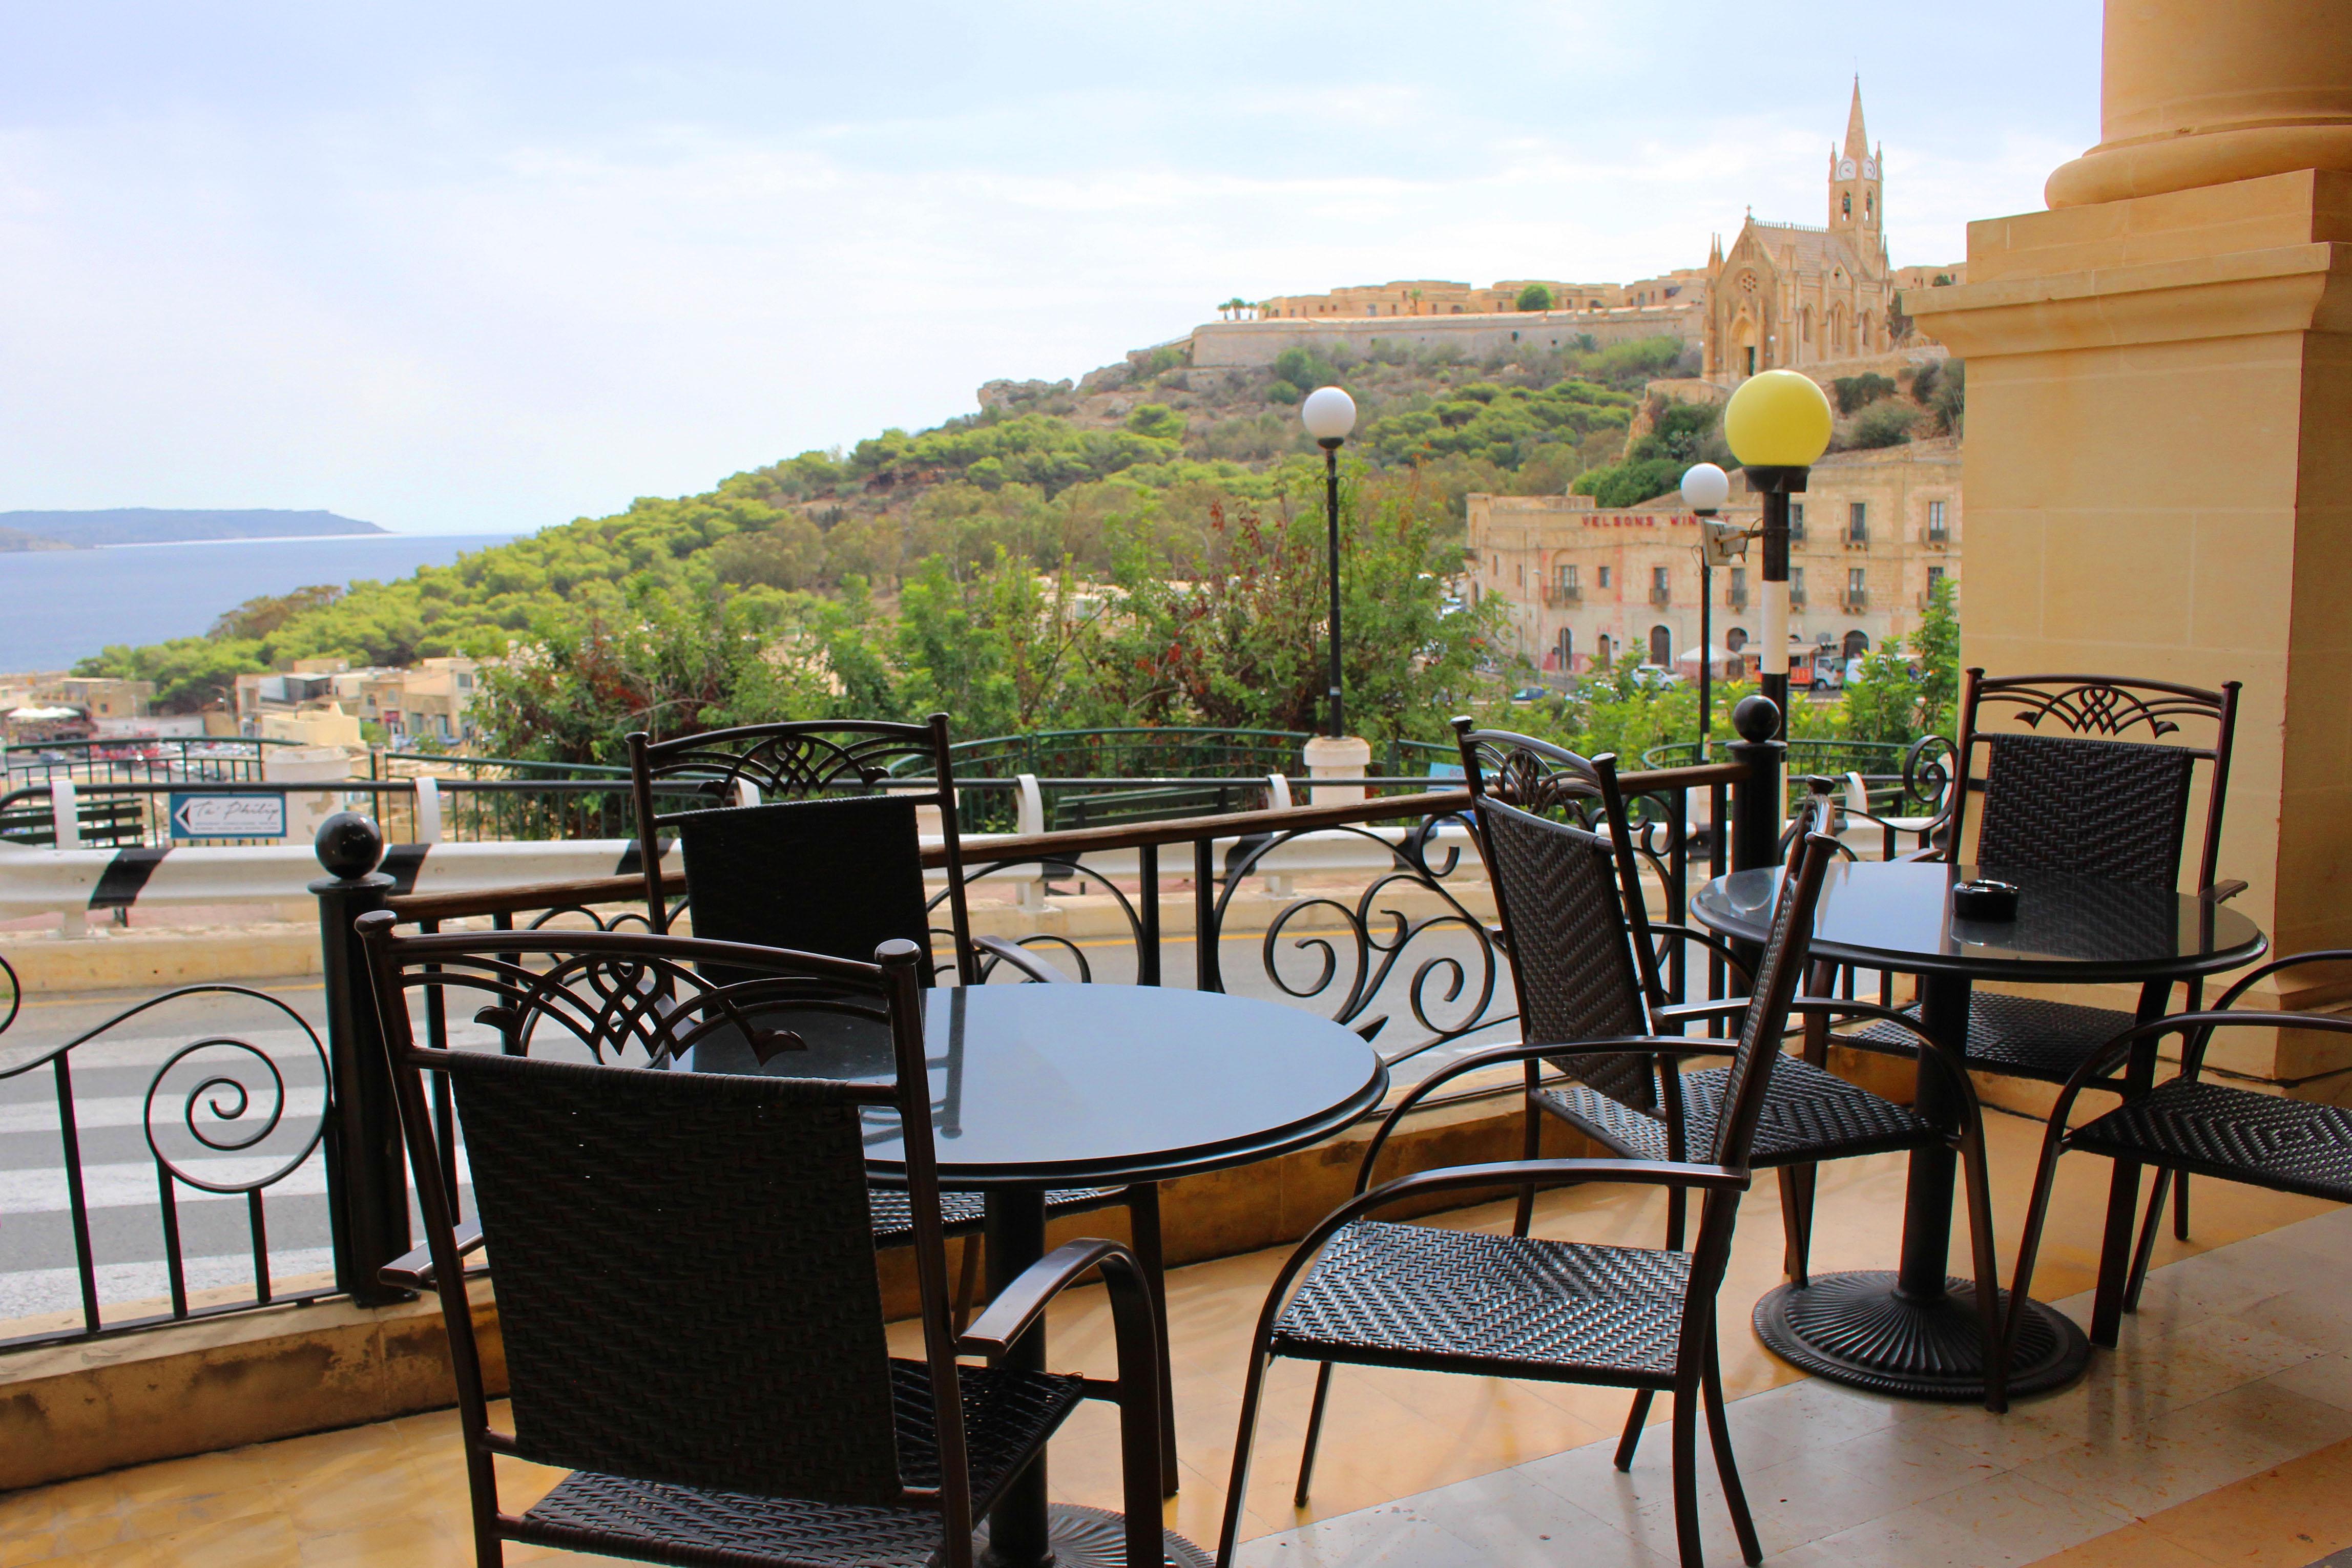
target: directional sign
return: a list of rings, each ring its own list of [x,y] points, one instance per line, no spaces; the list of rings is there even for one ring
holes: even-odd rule
[[[282,792],[245,794],[215,794],[173,791],[170,797],[171,837],[175,841],[217,839],[283,839],[287,831],[287,796]]]

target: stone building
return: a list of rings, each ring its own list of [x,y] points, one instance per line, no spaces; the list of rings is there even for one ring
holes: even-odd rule
[[[1473,495],[1467,500],[1471,581],[1475,594],[1504,599],[1518,651],[1549,674],[1606,668],[1623,657],[1669,669],[1699,645],[1698,521],[1673,494],[1622,510],[1597,508],[1587,497]],[[1850,657],[1916,632],[1934,582],[1940,576],[1958,585],[1961,534],[1961,457],[1958,441],[1943,438],[1831,455],[1813,467],[1809,490],[1791,506],[1791,639]],[[1751,669],[1756,652],[1746,645],[1758,629],[1759,558],[1751,547],[1749,559],[1714,573],[1714,639]],[[1753,528],[1761,507],[1737,473],[1723,519]]]
[[[1902,338],[1895,307],[1906,282],[1888,259],[1885,230],[1884,152],[1868,141],[1857,78],[1843,142],[1828,156],[1826,226],[1760,222],[1750,215],[1727,250],[1717,239],[1708,262],[1708,307],[1705,325],[1704,373],[1711,380],[1734,382],[1764,370],[1864,359],[1891,351]],[[1940,275],[1957,282],[1961,267],[1900,268],[1920,287]]]

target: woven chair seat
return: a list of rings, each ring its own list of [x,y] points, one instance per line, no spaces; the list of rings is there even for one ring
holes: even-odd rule
[[[1688,1281],[1688,1253],[1567,1242],[1372,1221],[1356,1221],[1337,1232],[1274,1328],[1276,1354],[1303,1358],[1662,1387],[1672,1382]]]
[[[2069,1141],[2073,1148],[2342,1202],[2352,1202],[2352,1110],[2203,1082],[2176,1079],[2081,1127]]]
[[[877,1245],[901,1244],[912,1237],[913,1229],[908,1197],[905,1189],[878,1187],[868,1188],[873,1230]],[[985,1219],[985,1199],[983,1194],[949,1191],[940,1193],[944,1233],[951,1235],[965,1234],[981,1230]],[[1122,1198],[1124,1188],[1056,1189],[1046,1194],[1045,1207],[1049,1215],[1099,1207]]]
[[[938,1559],[940,1517],[932,1510],[836,1505],[674,1486],[576,1470],[523,1516],[534,1526],[634,1538],[652,1561],[802,1564],[815,1568],[922,1568]],[[983,1512],[1084,1396],[1083,1379],[1076,1376],[968,1366],[961,1369],[975,1513]],[[902,1477],[908,1486],[936,1486],[939,1475],[930,1387],[923,1363],[893,1359],[891,1372]]]
[[[2137,1021],[2132,1013],[2059,1002],[2033,997],[1972,991],[1966,1055],[1970,1065],[1999,1073],[2063,1083],[2100,1047]],[[1885,1054],[1915,1055],[1918,1038],[1897,1025],[1882,1022],[1853,1033],[1835,1036],[1836,1042]],[[1916,1018],[1916,1006],[1904,1010]]]
[[[1907,1108],[1877,1096],[1799,1058],[1781,1055],[1773,1060],[1769,1084],[1751,1149],[1750,1165],[1758,1169],[1915,1148],[1938,1139],[1939,1134]],[[1661,1160],[1670,1157],[1664,1117],[1628,1107],[1578,1083],[1541,1092],[1538,1098],[1546,1108],[1601,1143],[1629,1155]],[[1682,1074],[1686,1149],[1702,1151],[1712,1147],[1730,1069],[1710,1068]]]

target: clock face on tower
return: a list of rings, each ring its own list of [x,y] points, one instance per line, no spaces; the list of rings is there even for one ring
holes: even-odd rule
[[[1860,169],[1863,179],[1874,179],[1877,177],[1877,168],[1874,159],[1864,159]]]
[[[1854,161],[1850,158],[1840,160],[1837,170],[1837,177],[1842,180],[1849,180],[1855,177],[1856,169]]]

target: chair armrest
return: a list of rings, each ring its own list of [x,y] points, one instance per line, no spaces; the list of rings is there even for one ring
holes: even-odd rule
[[[982,936],[971,938],[974,948],[1008,965],[1027,977],[1032,982],[1049,983],[1076,983],[1072,977],[1044,958],[1001,936]]]
[[[384,1285],[423,1291],[436,1288],[436,1273],[430,1258],[429,1243],[411,1249],[383,1266],[378,1272],[378,1281]],[[455,1228],[454,1235],[459,1258],[470,1256],[483,1246],[484,1239],[479,1221],[467,1221]]]
[[[1744,985],[1753,986],[1752,977],[1746,964],[1727,942],[1711,933],[1677,923],[1653,922],[1650,928],[1654,934],[1670,936],[1702,946],[1721,957]]]
[[[1141,1265],[1130,1249],[1109,1240],[1084,1239],[1066,1242],[1028,1268],[993,1298],[957,1341],[956,1354],[1000,1356],[1037,1322],[1055,1296],[1086,1274],[1109,1261],[1122,1260],[1139,1275]]]
[[[1667,1005],[1652,1009],[1652,1018],[1661,1023],[1737,1016],[1745,1013],[1753,998],[1747,997],[1737,997],[1706,1001]]]
[[[2204,891],[2200,895],[2203,900],[2215,904],[2223,903],[2246,891],[2250,884],[2246,881],[2239,879],[2227,879]]]

